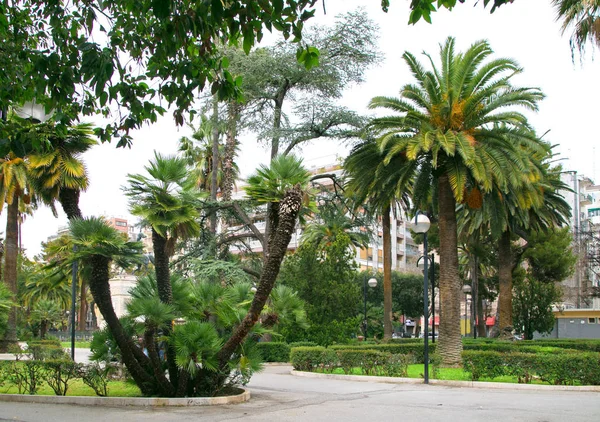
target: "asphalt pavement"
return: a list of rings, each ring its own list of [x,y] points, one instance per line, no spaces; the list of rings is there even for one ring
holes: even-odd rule
[[[248,386],[253,397],[248,403],[221,406],[186,408],[130,408],[86,407],[67,405],[44,405],[0,402],[0,421],[45,422],[80,422],[84,417],[87,422],[108,421],[115,422],[142,421],[146,422],[191,421],[306,421],[325,422],[342,421],[346,422],[395,421],[482,421],[487,422],[498,421],[575,422],[600,420],[600,393],[595,392],[502,390],[463,388],[416,384],[391,384],[372,382],[303,378],[290,375],[291,366],[269,366],[261,373],[255,375]]]

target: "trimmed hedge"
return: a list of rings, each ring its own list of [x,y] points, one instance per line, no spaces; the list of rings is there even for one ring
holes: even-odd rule
[[[412,356],[413,363],[424,363],[424,344],[422,343],[414,343],[400,344],[394,343],[378,344],[363,346],[334,345],[329,348],[336,350],[357,350],[368,349],[381,352],[386,352],[392,354],[396,354],[408,356],[408,355]],[[429,343],[429,351],[430,357],[435,353],[436,347],[436,343]]]
[[[275,342],[259,342],[256,346],[260,352],[264,362],[288,362],[290,357],[290,352],[291,348],[287,343]]]
[[[466,350],[462,355],[464,369],[472,374],[472,379],[477,380],[484,377],[491,378],[507,375],[517,377],[520,383],[529,383],[536,376],[543,381],[555,385],[572,385],[576,382],[586,385],[600,385],[600,354],[592,352],[578,353],[560,353],[556,354],[542,353],[537,354],[513,352],[509,353],[503,353],[495,351],[482,351]]]
[[[297,342],[293,342],[289,343],[289,345],[291,348],[296,347],[314,347],[319,345],[315,342],[311,341],[299,341]]]
[[[326,348],[318,346],[316,347],[304,347],[292,348],[290,360],[295,369],[301,371],[313,371],[318,369],[324,372],[332,372],[337,368],[341,368],[345,374],[352,374],[355,368],[360,368],[362,373],[366,375],[397,376],[396,377],[407,376],[408,366],[413,357],[406,355],[393,354],[370,349],[358,348],[340,349]]]

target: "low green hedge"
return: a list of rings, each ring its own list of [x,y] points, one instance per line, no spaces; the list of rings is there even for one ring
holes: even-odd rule
[[[299,341],[297,342],[293,342],[289,343],[289,345],[291,348],[296,347],[314,347],[319,345],[315,342],[311,341]]]
[[[528,383],[536,377],[545,382],[555,385],[571,385],[578,382],[584,385],[600,385],[600,354],[592,352],[574,353],[560,353],[556,354],[544,353],[539,354],[516,352],[505,353],[494,351],[465,350],[462,355],[464,369],[471,373],[473,381],[482,378],[492,378],[505,375],[517,377],[519,382]]]
[[[320,370],[324,372],[333,372],[336,368],[341,368],[345,374],[352,374],[356,368],[360,368],[363,375],[373,375],[403,377],[407,376],[408,366],[412,360],[412,356],[408,355],[393,354],[371,349],[358,348],[336,349],[317,346],[318,347],[304,347],[292,348],[290,360],[295,369],[301,371],[309,371]]]
[[[366,346],[333,345],[329,347],[333,350],[340,350],[359,349],[357,350],[368,349],[383,352],[408,356],[412,356],[413,363],[424,363],[424,343],[408,343],[406,344],[390,343],[375,344]],[[429,352],[430,356],[434,354],[436,349],[436,343],[429,343]]]
[[[288,362],[289,360],[291,347],[287,343],[277,342],[259,342],[256,346],[260,352],[264,362]]]

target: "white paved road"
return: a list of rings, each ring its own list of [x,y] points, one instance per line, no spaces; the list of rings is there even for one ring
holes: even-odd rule
[[[272,422],[287,421],[359,422],[408,421],[478,421],[487,422],[498,421],[573,422],[600,421],[600,393],[581,392],[503,390],[494,390],[418,385],[404,385],[367,382],[328,380],[294,377],[289,374],[290,366],[268,367],[263,373],[254,376],[249,386],[252,394],[252,400],[245,404],[211,407],[158,409],[126,408],[103,408],[60,405],[38,405],[0,402],[0,420],[30,422],[45,421],[78,422],[117,421],[121,422],[136,421],[152,422],[165,421],[268,421]]]

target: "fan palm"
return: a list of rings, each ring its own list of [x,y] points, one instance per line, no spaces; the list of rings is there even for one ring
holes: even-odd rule
[[[143,222],[151,226],[154,257],[155,272],[159,297],[163,303],[171,304],[173,299],[169,261],[175,250],[176,242],[196,236],[200,233],[199,216],[197,209],[199,192],[191,189],[184,160],[176,157],[165,157],[155,152],[155,159],[145,168],[150,177],[138,174],[128,176],[129,186],[125,189],[125,194],[129,197],[132,214],[142,217]],[[174,352],[170,346],[167,350],[167,358],[171,380],[176,384],[177,372]]]
[[[150,360],[126,333],[113,308],[109,284],[111,263],[126,268],[141,259],[142,244],[138,242],[129,242],[115,229],[109,226],[101,218],[91,217],[92,218],[75,219],[69,223],[73,241],[77,249],[71,257],[72,260],[79,260],[83,266],[89,267],[91,271],[90,282],[90,290],[95,302],[117,343],[121,352],[122,359],[136,383],[145,395],[152,395],[159,391],[152,366]]]
[[[358,230],[363,226],[362,222],[345,214],[338,204],[327,204],[329,205],[319,207],[319,211],[315,219],[306,226],[302,234],[302,244],[308,244],[318,248],[323,246],[332,244],[340,234],[345,234],[349,237],[351,244],[355,247],[360,247],[364,248],[368,245],[369,237],[367,233]]]
[[[455,39],[449,38],[440,48],[441,68],[436,67],[432,58],[427,55],[433,69],[428,71],[407,51],[403,56],[417,82],[406,85],[400,91],[401,98],[375,97],[370,104],[370,108],[386,108],[398,114],[374,119],[371,126],[380,133],[379,141],[382,149],[389,148],[385,162],[399,155],[408,160],[402,172],[413,180],[412,197],[416,206],[423,206],[434,194],[437,201],[440,241],[440,299],[442,304],[438,348],[444,365],[455,366],[461,364],[460,309],[461,283],[458,274],[458,250],[456,204],[468,200],[470,195],[480,191],[489,192],[495,184],[503,190],[509,185],[518,186],[528,183],[527,176],[530,163],[522,149],[526,146],[529,151],[538,151],[537,138],[529,131],[526,116],[511,109],[518,106],[537,111],[537,102],[544,96],[537,88],[514,88],[510,80],[522,69],[511,59],[496,59],[485,62],[493,52],[486,41],[477,42],[463,53],[455,52]]]
[[[41,299],[35,306],[31,314],[31,318],[32,320],[40,323],[40,338],[44,340],[48,329],[52,324],[60,320],[62,312],[58,304],[52,300],[46,299]]]
[[[555,7],[557,15],[557,20],[562,20],[562,30],[563,34],[570,28],[574,28],[570,40],[571,50],[577,49],[582,54],[587,43],[590,42],[597,47],[600,47],[600,0],[551,0]]]
[[[58,199],[69,220],[83,217],[79,208],[79,194],[88,188],[88,179],[85,166],[81,159],[81,154],[87,151],[97,143],[92,137],[92,124],[80,124],[73,127],[68,128],[65,136],[54,132],[48,139],[52,149],[48,152],[29,155],[29,169],[33,186],[36,193],[52,210],[56,216],[54,203]]]

